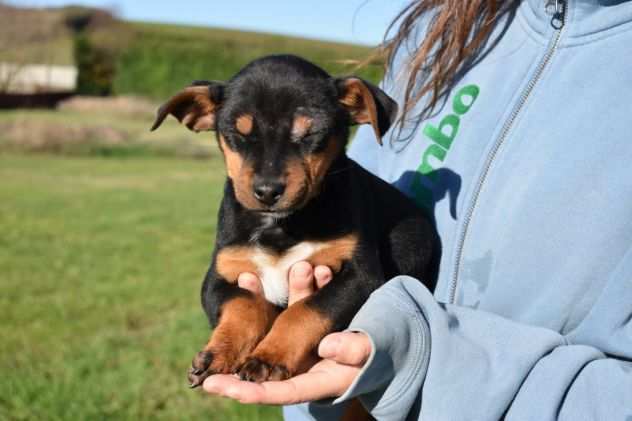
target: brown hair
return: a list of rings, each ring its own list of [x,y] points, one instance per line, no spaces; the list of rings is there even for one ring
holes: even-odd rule
[[[409,113],[422,98],[429,95],[429,100],[422,110],[414,117],[417,121],[430,115],[442,96],[446,94],[457,75],[467,61],[471,60],[487,39],[499,15],[500,3],[513,3],[509,0],[415,0],[402,10],[392,22],[386,32],[382,52],[387,57],[386,66],[391,69],[396,55],[401,48],[409,48],[410,61],[406,69],[407,77],[404,94],[404,105],[398,122],[401,128]],[[414,39],[420,20],[429,17],[429,22],[424,32],[424,38],[420,42]],[[395,27],[397,30],[393,36],[389,37]]]

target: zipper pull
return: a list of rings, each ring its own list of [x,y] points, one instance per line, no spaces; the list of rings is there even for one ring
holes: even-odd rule
[[[563,27],[565,22],[566,2],[565,0],[547,0],[545,7],[545,12],[551,16],[551,20],[550,22],[551,26],[557,30],[561,30]]]

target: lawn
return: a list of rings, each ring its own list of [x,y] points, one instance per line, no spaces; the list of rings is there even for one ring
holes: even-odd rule
[[[281,418],[279,408],[245,406],[187,389],[186,372],[191,358],[207,338],[208,326],[199,302],[199,288],[212,249],[217,208],[221,194],[223,167],[218,155],[206,161],[136,157],[119,159],[0,154],[0,307],[2,311],[0,319],[0,419],[94,420],[101,419],[153,419],[268,420]]]

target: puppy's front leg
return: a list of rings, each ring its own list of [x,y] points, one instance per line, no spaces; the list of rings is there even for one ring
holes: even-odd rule
[[[322,338],[331,331],[332,323],[327,316],[309,304],[309,297],[294,304],[280,314],[269,333],[259,344],[248,358],[239,371],[240,377],[244,380],[259,382],[270,380],[283,380],[308,369],[317,361],[314,351]]]
[[[372,290],[354,268],[349,267],[333,277],[331,282],[311,296],[295,303],[282,312],[275,321],[270,331],[254,350],[239,370],[239,374],[242,380],[261,382],[271,380],[283,380],[306,371],[319,359],[316,352],[319,343],[327,334],[345,328]]]
[[[215,327],[208,342],[204,347],[194,358],[188,374],[188,379],[191,387],[199,386],[209,375],[222,373],[226,374],[235,373],[244,362],[247,357],[270,329],[279,311],[277,307],[267,301],[262,297],[240,288],[236,284],[227,282],[210,270],[204,284],[202,295],[203,304],[211,322]]]

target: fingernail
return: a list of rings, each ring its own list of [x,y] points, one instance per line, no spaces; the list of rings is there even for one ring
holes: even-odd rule
[[[297,264],[293,267],[293,272],[295,276],[302,277],[307,277],[311,275],[311,265],[307,264],[299,264],[301,263]]]
[[[333,336],[329,336],[324,338],[320,343],[318,353],[323,358],[330,358],[336,356],[338,352],[340,345],[341,341],[340,336],[337,335]]]
[[[315,269],[315,275],[320,281],[325,282],[329,281],[331,279],[332,275],[331,271],[329,268],[322,266],[317,266]]]

